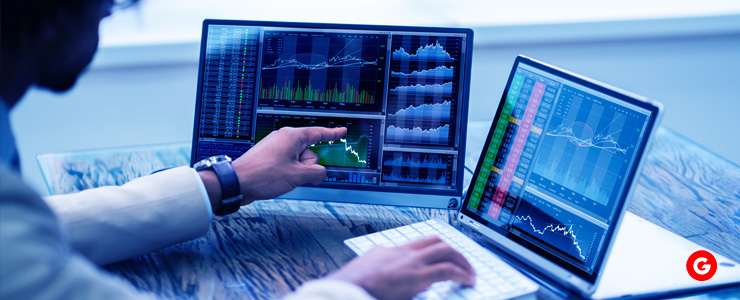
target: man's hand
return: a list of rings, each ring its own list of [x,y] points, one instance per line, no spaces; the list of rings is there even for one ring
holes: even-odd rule
[[[306,147],[315,143],[338,140],[346,134],[346,128],[303,127],[299,128],[284,127],[270,134],[241,156],[231,163],[239,179],[241,192],[244,196],[241,205],[245,205],[257,200],[274,198],[286,193],[303,184],[309,182],[316,184],[322,183],[326,176],[326,171],[324,167],[318,164],[319,158],[317,154]],[[199,171],[214,209],[220,205],[221,197],[220,184],[214,172],[210,170]]]
[[[377,299],[410,299],[415,295],[428,287],[433,283],[440,281],[451,280],[458,282],[466,286],[472,286],[475,282],[475,273],[472,267],[462,255],[436,236],[432,236],[416,240],[404,245],[393,248],[386,248],[378,245],[362,256],[354,259],[336,272],[326,277],[331,279],[347,281],[361,287]]]
[[[319,159],[318,155],[306,147],[321,142],[325,142],[338,140],[346,134],[347,128],[304,127],[300,128],[284,127],[270,134],[232,163],[240,182],[241,191],[244,196],[243,205],[250,203],[255,200],[272,199],[288,192],[299,186],[308,182],[315,184],[321,183],[326,177],[325,167],[318,165]]]

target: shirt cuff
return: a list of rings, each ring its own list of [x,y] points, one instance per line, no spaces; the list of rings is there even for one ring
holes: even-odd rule
[[[322,279],[307,282],[297,289],[294,293],[287,296],[282,300],[342,300],[346,299],[361,300],[376,300],[376,299],[360,287],[345,281],[329,279]]]
[[[213,216],[211,203],[207,193],[207,191],[204,184],[202,179],[199,175],[197,171],[195,169],[191,168],[191,170],[195,177],[202,196],[206,204],[206,206],[208,213],[209,218],[209,222],[212,222]]]

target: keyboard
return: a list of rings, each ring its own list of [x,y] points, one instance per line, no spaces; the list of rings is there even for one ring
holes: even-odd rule
[[[477,276],[474,287],[464,288],[452,281],[440,282],[434,284],[414,298],[418,300],[449,299],[534,299],[538,285],[495,255],[445,222],[436,220],[422,222],[374,233],[345,240],[345,244],[357,254],[362,255],[377,245],[392,247],[406,243],[424,236],[436,235],[462,254],[475,269]]]

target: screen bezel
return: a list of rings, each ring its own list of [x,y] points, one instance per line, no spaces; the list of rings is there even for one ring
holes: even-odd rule
[[[625,178],[624,191],[630,191],[639,170],[640,163],[653,131],[660,112],[660,106],[653,103],[642,97],[628,93],[576,74],[546,64],[524,56],[519,55],[516,59],[512,68],[497,110],[476,167],[471,184],[473,184],[482,167],[487,148],[491,141],[495,127],[503,110],[507,95],[515,73],[521,63],[543,71],[602,93],[625,102],[650,111],[650,115],[646,121],[646,127],[642,138],[636,148],[633,164]],[[572,274],[577,276],[591,285],[595,284],[602,270],[607,255],[615,236],[616,231],[624,213],[629,192],[622,193],[615,206],[614,219],[605,234],[604,246],[597,257],[593,274],[588,273],[566,262],[554,255],[499,227],[492,224],[466,208],[472,194],[472,189],[468,189],[460,210],[463,215],[503,236],[508,240],[530,251],[528,254],[539,256]],[[514,255],[521,259],[526,255]]]
[[[457,173],[454,189],[433,189],[421,190],[417,187],[367,186],[361,185],[317,185],[306,184],[281,197],[287,199],[295,199],[396,205],[437,208],[459,208],[464,188],[464,169],[467,133],[469,100],[473,42],[473,30],[468,28],[432,27],[343,24],[322,23],[285,22],[207,19],[203,21],[198,70],[198,78],[190,166],[195,165],[197,155],[203,82],[203,77],[208,29],[209,25],[228,25],[266,27],[279,27],[301,29],[360,30],[407,32],[457,34],[462,34],[466,35],[464,58],[466,62],[460,73],[462,86],[459,91],[460,97],[458,158],[456,167]],[[346,197],[348,193],[358,196],[352,197]],[[387,199],[392,196],[399,199]],[[427,199],[422,196],[434,196]],[[416,195],[423,197],[406,197]]]

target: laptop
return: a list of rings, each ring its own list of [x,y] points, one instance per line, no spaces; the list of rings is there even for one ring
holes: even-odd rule
[[[457,217],[464,230],[475,235],[485,248],[444,222],[432,220],[346,240],[346,244],[359,255],[376,245],[395,246],[425,235],[438,235],[468,258],[478,273],[478,281],[472,289],[450,287],[450,283],[438,283],[419,295],[418,299],[449,298],[480,299],[533,297],[539,284],[550,287],[565,297],[577,296],[600,298],[669,296],[714,287],[739,284],[740,268],[737,263],[715,253],[718,266],[715,275],[708,281],[696,281],[687,274],[686,262],[690,255],[702,247],[625,211],[631,188],[638,176],[641,162],[661,115],[661,104],[523,56],[518,56],[515,61],[471,183]]]
[[[191,159],[191,164],[209,156],[225,154],[233,158],[239,157],[272,131],[287,126],[295,127],[316,126],[349,128],[343,139],[310,146],[327,170],[326,180],[317,186],[307,184],[281,197],[287,199],[350,202],[440,208],[459,208],[462,202],[467,120],[473,33],[471,29],[457,28],[331,24],[220,20],[205,20],[203,24]]]

